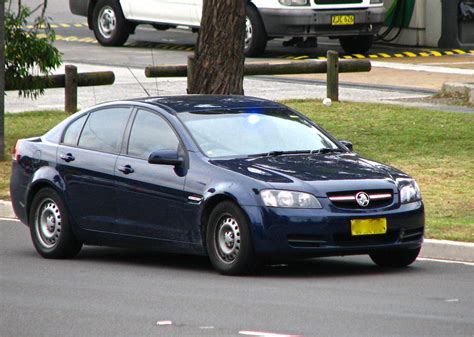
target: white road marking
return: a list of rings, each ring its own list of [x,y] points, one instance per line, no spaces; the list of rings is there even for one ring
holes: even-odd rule
[[[157,325],[160,326],[172,325],[172,321],[170,320],[165,320],[163,321],[157,321]]]
[[[268,332],[252,331],[239,331],[239,334],[252,336],[267,337],[302,337],[298,335],[296,335],[280,334]]]
[[[422,261],[437,262],[451,264],[461,264],[469,266],[474,266],[474,263],[461,261],[447,260],[438,259],[428,258],[418,258],[416,259]]]
[[[441,65],[441,66],[444,65],[448,64],[451,65],[469,65],[474,64],[474,62],[457,62],[453,63],[447,62],[443,62],[439,63],[426,63],[422,65],[432,65],[430,66]]]
[[[21,221],[15,218],[12,218],[0,217],[0,221],[10,221],[19,222]]]
[[[459,299],[455,298],[451,299],[447,299],[444,301],[450,303],[455,302],[459,302]]]
[[[391,62],[371,61],[372,67],[385,68],[395,69],[402,70],[417,71],[435,73],[453,74],[464,75],[474,75],[474,70],[468,69],[452,68],[446,67],[432,66],[412,64],[398,63]]]

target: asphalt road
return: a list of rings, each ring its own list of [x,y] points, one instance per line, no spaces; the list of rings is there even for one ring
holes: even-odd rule
[[[151,252],[94,247],[85,247],[76,259],[70,260],[48,260],[40,258],[33,249],[27,228],[16,221],[0,220],[0,294],[0,337],[47,336],[238,336],[250,331],[274,333],[260,336],[382,336],[474,336],[474,295],[472,288],[474,281],[474,266],[422,260],[403,270],[390,271],[379,269],[366,257],[324,258],[284,265],[266,267],[259,274],[249,277],[230,277],[222,276],[213,271],[207,259],[198,257],[168,255]],[[172,325],[157,325],[163,321],[171,321]]]

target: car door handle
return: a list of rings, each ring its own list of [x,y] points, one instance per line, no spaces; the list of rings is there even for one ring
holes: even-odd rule
[[[75,160],[75,157],[70,153],[66,153],[68,154],[60,154],[60,159],[61,159],[67,162],[70,162]]]
[[[124,173],[125,174],[129,174],[134,173],[134,169],[129,165],[123,165],[125,166],[120,166],[119,165],[118,170]]]

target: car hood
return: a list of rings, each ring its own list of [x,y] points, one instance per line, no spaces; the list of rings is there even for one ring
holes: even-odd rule
[[[361,157],[353,153],[336,153],[334,154],[316,154],[269,156],[253,158],[243,158],[224,160],[212,160],[213,164],[270,184],[277,188],[301,189],[306,190],[305,186],[311,186],[323,194],[327,192],[351,189],[392,189],[396,193],[396,179],[409,177],[397,169]]]

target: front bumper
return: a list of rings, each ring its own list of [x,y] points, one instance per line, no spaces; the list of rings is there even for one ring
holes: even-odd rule
[[[316,10],[308,8],[306,9],[270,9],[260,8],[259,12],[263,21],[268,37],[294,36],[322,36],[333,37],[357,35],[367,35],[376,34],[382,26],[385,18],[385,9],[382,7],[344,10]],[[335,15],[355,15],[355,25],[345,25],[335,26],[331,25],[331,18]]]
[[[259,256],[280,257],[302,256],[306,257],[367,254],[371,252],[389,249],[403,248],[412,249],[420,247],[423,241],[424,227],[424,207],[422,201],[399,206],[399,208],[392,210],[365,213],[355,212],[334,213],[324,209],[309,210],[305,209],[293,209],[258,207],[243,207],[249,217],[251,230],[255,251]],[[387,233],[382,235],[351,236],[351,219],[382,218],[387,218]]]

